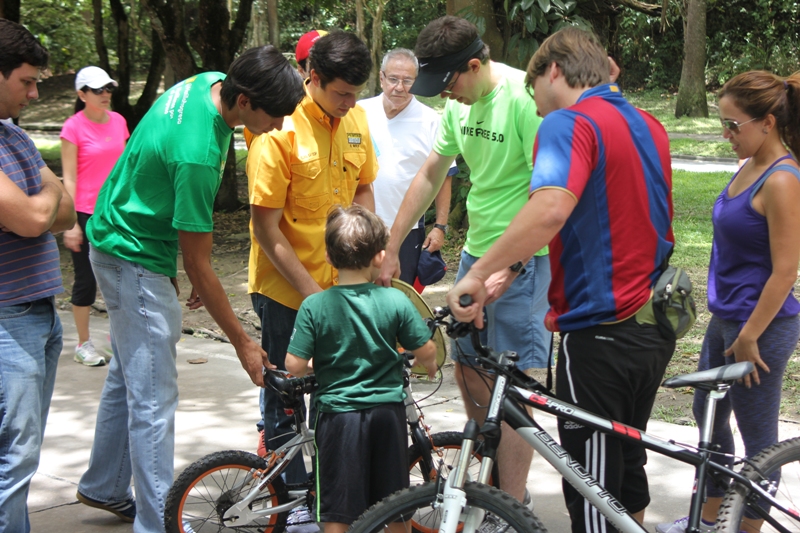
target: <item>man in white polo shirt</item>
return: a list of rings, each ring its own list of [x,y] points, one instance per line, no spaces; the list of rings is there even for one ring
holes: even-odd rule
[[[367,112],[367,118],[379,164],[379,172],[374,184],[376,212],[391,229],[400,205],[414,177],[430,153],[439,128],[440,116],[436,111],[418,101],[409,91],[416,78],[418,67],[417,60],[411,50],[400,48],[386,52],[381,64],[380,81],[383,93],[358,102]],[[418,222],[401,245],[399,256],[401,267],[400,279],[412,285],[417,277],[417,266],[422,249],[432,253],[440,249],[444,243],[451,197],[451,176],[457,173],[458,167],[453,163],[444,184],[435,199],[436,217],[434,227],[426,237],[423,218]]]

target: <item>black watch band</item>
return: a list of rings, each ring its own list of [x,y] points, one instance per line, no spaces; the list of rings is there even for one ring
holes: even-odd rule
[[[519,275],[523,275],[526,273],[526,269],[522,261],[518,261],[518,262],[509,267],[509,270]]]
[[[433,226],[435,228],[440,230],[444,233],[447,233],[448,227],[447,225],[435,223]]]

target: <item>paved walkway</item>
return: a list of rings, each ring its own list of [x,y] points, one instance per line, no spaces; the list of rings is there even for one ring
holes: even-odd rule
[[[111,514],[81,505],[75,498],[77,483],[88,462],[93,435],[97,403],[108,367],[88,368],[73,362],[73,348],[77,339],[70,313],[62,312],[65,346],[59,365],[56,387],[46,431],[40,467],[32,482],[29,503],[32,531],[55,531],[90,533],[132,532],[132,526],[121,522]],[[213,341],[183,336],[178,345],[178,360],[180,399],[176,422],[177,431],[175,465],[177,475],[189,464],[206,454],[226,449],[254,450],[256,442],[255,423],[258,417],[257,392],[240,366],[231,346]],[[647,522],[650,531],[655,523],[685,514],[692,483],[692,470],[679,463],[650,453],[648,468],[654,501],[648,511]],[[570,528],[561,496],[561,481],[552,468],[537,456],[530,471],[528,482],[536,512],[552,533],[567,532]],[[427,423],[432,425],[434,431],[461,430],[465,421],[462,404],[449,366],[442,387],[423,404]],[[686,442],[697,440],[696,429],[652,421],[650,428],[653,434]],[[105,339],[108,323],[104,318],[92,319],[92,336],[97,339]],[[418,381],[414,384],[415,396],[423,397],[433,393],[434,385]],[[539,414],[536,419],[549,431],[555,432],[555,419]],[[798,433],[795,425],[782,433],[783,438]],[[188,359],[207,358],[205,364],[189,364]]]

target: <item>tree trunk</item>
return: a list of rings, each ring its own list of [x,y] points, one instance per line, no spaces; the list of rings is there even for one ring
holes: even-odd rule
[[[20,23],[20,0],[0,0],[0,18],[4,18],[8,20],[13,22]]]
[[[706,95],[705,80],[706,48],[706,0],[689,0],[687,12],[686,29],[684,36],[684,57],[678,94],[676,101],[675,116],[709,117]]]
[[[453,15],[458,16],[462,16],[458,13],[467,8],[470,8],[475,16],[483,18],[485,22],[485,30],[481,38],[490,48],[490,55],[493,60],[498,61],[503,61],[505,54],[505,43],[502,34],[498,28],[492,0],[452,0]],[[447,6],[449,15],[450,13],[451,2],[448,0]]]
[[[375,95],[379,90],[378,79],[378,75],[382,58],[382,41],[383,37],[382,30],[382,21],[386,5],[389,0],[374,0],[375,10],[370,12],[373,18],[372,23],[372,32],[371,55],[374,66],[370,73],[367,86],[370,95]]]
[[[365,7],[364,4],[365,0],[356,0],[356,35],[364,42],[366,42],[365,32],[365,28],[364,11]]]
[[[228,151],[227,158],[222,180],[214,204],[214,211],[232,212],[238,210],[243,205],[238,198],[238,181],[236,178],[236,154],[234,148],[234,139],[232,136]]]
[[[94,36],[95,45],[99,61],[99,66],[108,72],[111,72],[107,48],[105,44],[102,11],[103,0],[92,0]]]
[[[268,33],[270,43],[277,48],[280,49],[280,34],[278,16],[278,0],[267,0]]]
[[[160,40],[167,59],[177,80],[182,80],[200,71],[190,50],[184,24],[184,0],[172,0],[163,4],[157,0],[142,0],[141,3],[149,13],[152,24]]]

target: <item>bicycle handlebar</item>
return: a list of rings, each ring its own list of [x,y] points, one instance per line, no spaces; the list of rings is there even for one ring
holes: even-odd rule
[[[313,392],[318,388],[318,384],[313,373],[303,377],[295,377],[286,371],[280,370],[276,370],[264,369],[264,383],[283,396],[289,397],[293,399],[309,393]]]

